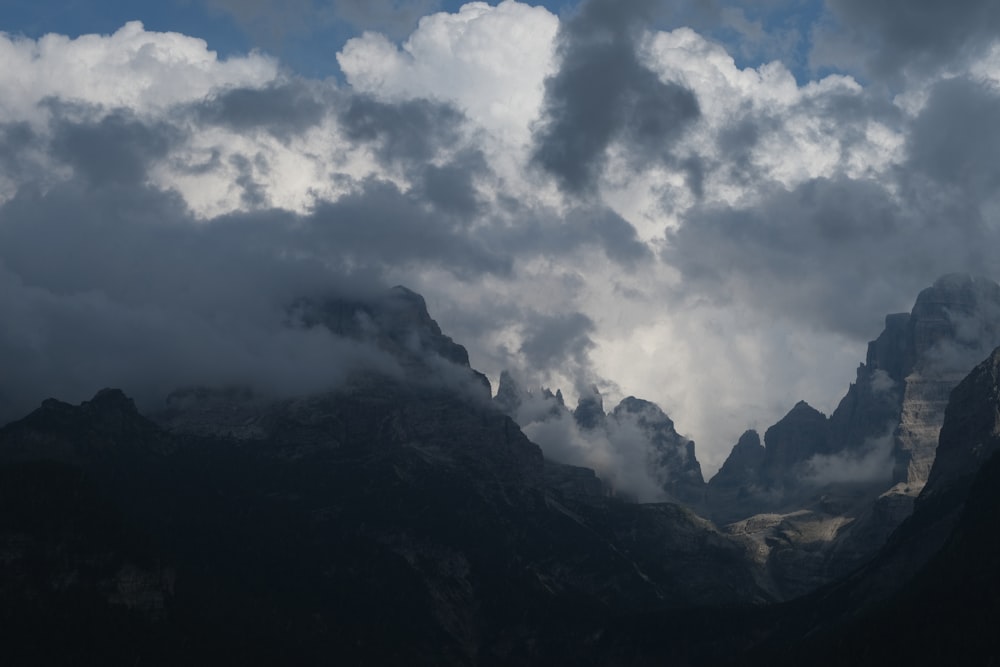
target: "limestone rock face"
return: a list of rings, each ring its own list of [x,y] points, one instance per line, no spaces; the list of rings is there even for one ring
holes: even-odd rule
[[[903,381],[905,387],[895,450],[896,458],[894,481],[918,488],[925,483],[934,460],[938,437],[950,392],[966,374],[1000,342],[1000,285],[986,279],[954,274],[942,278],[918,296],[908,323],[907,353],[910,363]]]
[[[751,532],[767,550],[779,544],[784,555],[778,583],[786,592],[801,592],[866,562],[908,515],[933,466],[951,389],[1000,341],[1000,285],[986,279],[957,274],[945,276],[920,293],[911,312],[886,316],[884,331],[869,344],[866,361],[858,367],[857,378],[828,420],[802,402],[765,434],[765,449],[758,468],[737,463],[747,450],[734,451],[719,475],[708,483],[708,512],[717,522],[728,523],[767,512],[781,519],[749,522],[761,529]],[[788,530],[789,520],[800,526],[804,521],[839,526],[829,539],[816,543],[793,537],[810,531]],[[807,558],[795,552],[797,543],[810,552]]]
[[[900,492],[916,495],[926,480],[933,461],[948,395],[962,377],[1000,341],[1000,285],[986,279],[957,274],[945,276],[919,294],[911,313],[887,315],[884,331],[869,344],[866,362],[859,367],[856,380],[828,420],[802,402],[765,434],[766,451],[759,479],[746,478],[744,485],[763,484],[773,489],[781,481],[789,482],[802,472],[800,464],[815,456],[842,456],[846,460],[863,458],[876,440],[892,435],[894,461],[891,482],[900,485]],[[727,472],[728,484],[733,485],[732,472]]]

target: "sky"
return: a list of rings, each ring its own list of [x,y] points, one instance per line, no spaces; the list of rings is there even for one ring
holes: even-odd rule
[[[119,386],[150,407],[174,387],[199,383],[247,383],[289,392],[315,390],[339,379],[358,361],[357,350],[289,319],[290,305],[310,295],[368,293],[400,283],[424,295],[433,316],[494,382],[506,368],[526,386],[560,388],[570,403],[596,385],[609,408],[629,394],[656,402],[692,440],[707,474],[716,470],[745,428],[765,429],[801,399],[829,414],[846,390],[887,313],[909,310],[919,290],[955,270],[1000,278],[1000,5],[990,0],[767,0],[749,5],[718,0],[583,0],[540,4],[396,0],[164,0],[158,3],[9,0],[0,7],[0,413],[16,417],[49,395],[79,402],[104,386]]]

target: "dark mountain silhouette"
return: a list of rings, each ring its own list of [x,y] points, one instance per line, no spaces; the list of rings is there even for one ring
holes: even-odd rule
[[[749,430],[706,490],[692,444],[656,405],[631,397],[606,414],[598,393],[581,402],[577,429],[622,429],[644,442],[663,489],[692,506],[767,503],[781,511],[811,501],[803,511],[745,516],[721,531],[684,505],[666,502],[639,504],[612,495],[591,469],[549,461],[505,412],[542,407],[555,418],[574,417],[556,394],[525,395],[507,376],[493,401],[462,347],[443,334],[417,294],[399,288],[373,300],[349,302],[342,299],[296,304],[297,325],[321,326],[381,351],[396,367],[361,373],[328,392],[275,400],[241,388],[191,387],[174,393],[161,413],[144,417],[122,391],[107,388],[79,406],[49,399],[31,414],[0,429],[0,660],[5,664],[542,664],[607,665],[988,664],[997,658],[1000,483],[1000,348],[954,386],[940,422],[940,441],[918,495],[911,490],[926,453],[912,438],[905,391],[893,394],[886,378],[917,386],[916,372],[938,384],[982,344],[982,304],[956,311],[931,298],[948,321],[886,333],[873,343],[856,384],[830,420],[802,402],[761,438]],[[821,496],[808,476],[850,447],[865,445],[886,413],[900,419],[899,433],[888,435],[885,484],[891,491],[871,500],[872,480],[853,485],[830,470]],[[916,495],[910,517],[877,516],[889,496]],[[857,526],[872,530],[866,559],[848,548],[862,538]],[[948,278],[943,292],[969,295],[966,281]],[[829,566],[839,558],[853,567],[835,577]],[[782,604],[775,601],[809,589],[810,593]]]
[[[385,301],[357,310],[367,329],[351,331],[349,308],[325,303],[319,313],[351,336],[368,337],[403,362],[404,376],[361,374],[336,391],[275,401],[242,390],[195,388],[175,393],[156,423],[140,414],[120,390],[104,390],[78,407],[53,400],[0,430],[0,476],[6,501],[0,509],[0,543],[3,549],[0,620],[9,631],[4,664],[99,662],[110,664],[327,663],[333,655],[349,664],[483,664],[546,663],[558,659],[568,635],[616,614],[699,604],[760,604],[770,599],[741,545],[689,511],[671,504],[636,505],[607,497],[591,471],[548,462],[512,421],[442,365],[470,372],[466,359],[425,313],[422,301],[397,290]]]

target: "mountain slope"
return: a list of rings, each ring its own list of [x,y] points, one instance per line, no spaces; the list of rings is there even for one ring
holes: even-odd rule
[[[195,388],[176,393],[155,423],[140,414],[122,392],[107,389],[78,407],[50,400],[31,415],[0,429],[0,480],[24,480],[7,488],[20,500],[0,508],[0,545],[5,545],[0,621],[15,631],[6,642],[7,664],[67,663],[83,655],[104,656],[109,663],[326,663],[330,657],[369,664],[550,664],[562,655],[570,638],[614,615],[653,609],[684,608],[704,600],[717,604],[758,604],[771,599],[742,545],[676,504],[634,505],[604,496],[592,472],[549,463],[514,423],[458,377],[476,377],[457,354],[452,362],[436,349],[434,329],[419,311],[385,325],[374,305],[353,313],[339,309],[336,322],[375,321],[379,348],[402,359],[403,375],[361,374],[333,391],[278,400],[239,390]],[[64,641],[38,648],[56,632]],[[408,325],[433,335],[404,333]]]

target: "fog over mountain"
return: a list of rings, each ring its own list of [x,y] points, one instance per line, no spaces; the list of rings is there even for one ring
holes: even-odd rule
[[[286,396],[338,385],[357,366],[397,373],[396,362],[374,347],[341,339],[303,318],[303,300],[371,297],[396,284],[421,293],[442,329],[468,347],[471,364],[496,383],[508,368],[528,387],[561,388],[569,405],[596,385],[609,407],[631,394],[656,403],[696,446],[707,479],[719,468],[741,433],[773,424],[800,399],[830,415],[887,313],[908,311],[917,292],[950,271],[1000,277],[999,187],[1000,13],[990,2],[774,2],[753,10],[733,3],[610,2],[548,3],[355,2],[245,3],[209,0],[190,4],[230,30],[200,33],[188,24],[123,15],[101,34],[17,22],[15,10],[0,10],[0,375],[0,423],[23,414],[50,395],[78,404],[106,385],[121,387],[145,410],[182,385],[244,385]],[[817,459],[814,474],[836,479],[851,471],[836,461]],[[294,47],[336,33],[307,65]],[[879,457],[849,464],[881,471]]]

